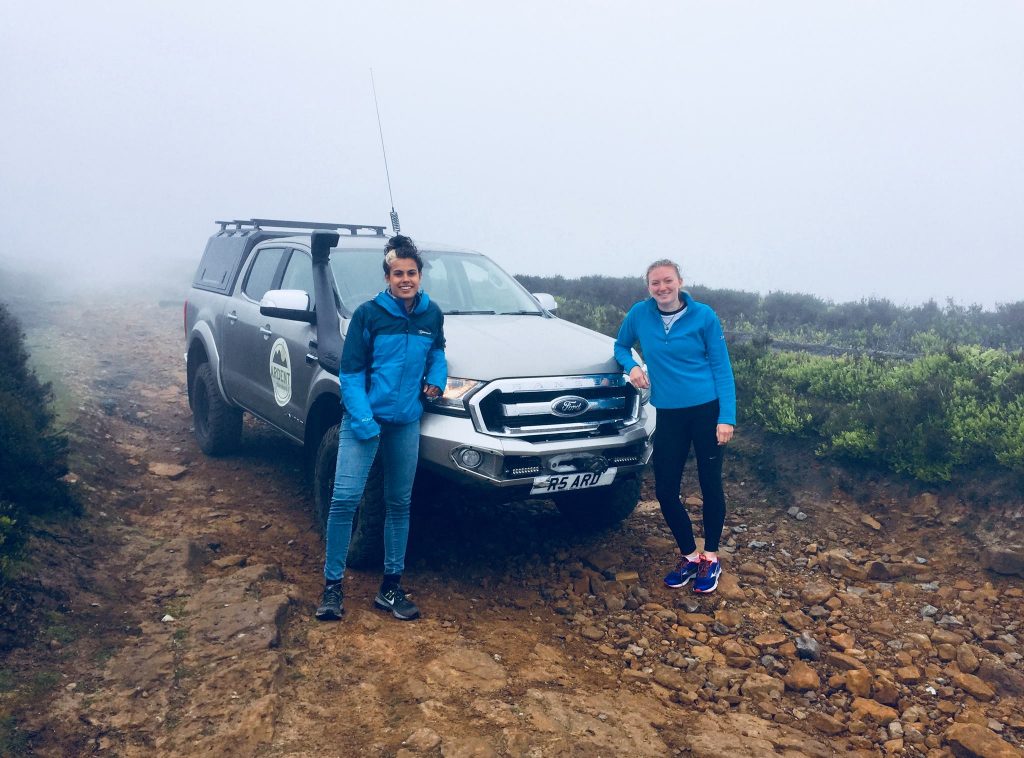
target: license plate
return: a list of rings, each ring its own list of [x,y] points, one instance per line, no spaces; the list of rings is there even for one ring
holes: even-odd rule
[[[535,478],[530,494],[532,495],[560,493],[608,485],[614,480],[616,473],[616,468],[612,467],[601,473],[589,472],[570,474],[541,476]]]

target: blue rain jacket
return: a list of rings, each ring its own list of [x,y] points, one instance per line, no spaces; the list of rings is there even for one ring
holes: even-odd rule
[[[724,335],[718,318],[712,308],[696,301],[686,292],[680,292],[687,309],[666,334],[656,301],[652,298],[636,303],[625,316],[615,343],[614,355],[627,374],[637,364],[630,350],[639,340],[651,383],[651,403],[657,408],[684,408],[703,404],[718,399],[720,405],[718,423],[736,425],[736,394],[733,374]]]
[[[341,398],[355,434],[359,439],[370,439],[380,434],[380,422],[403,424],[418,420],[423,413],[422,388],[425,383],[444,389],[447,379],[447,364],[444,351],[443,312],[421,291],[411,313],[385,289],[373,299],[362,304],[355,311],[344,343],[339,374]]]

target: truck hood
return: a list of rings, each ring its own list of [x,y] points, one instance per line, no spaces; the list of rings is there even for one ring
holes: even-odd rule
[[[621,368],[613,356],[613,339],[575,324],[556,318],[516,315],[450,315],[445,317],[444,326],[447,345],[446,353],[449,376],[489,381],[500,378],[531,376],[555,376],[600,373],[621,373]]]

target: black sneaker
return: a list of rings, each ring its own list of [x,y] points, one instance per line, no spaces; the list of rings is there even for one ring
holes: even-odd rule
[[[326,584],[320,605],[315,612],[315,617],[321,621],[339,620],[342,616],[343,612],[343,595],[341,583]]]
[[[373,604],[379,608],[390,611],[395,617],[401,620],[411,620],[417,618],[420,614],[418,607],[408,599],[404,590],[398,586],[388,589],[378,591]]]

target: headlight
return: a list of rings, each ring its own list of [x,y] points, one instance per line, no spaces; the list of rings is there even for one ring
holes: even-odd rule
[[[441,397],[431,401],[431,406],[439,410],[447,410],[461,412],[467,412],[465,402],[469,395],[484,383],[479,380],[454,377],[449,377]]]

